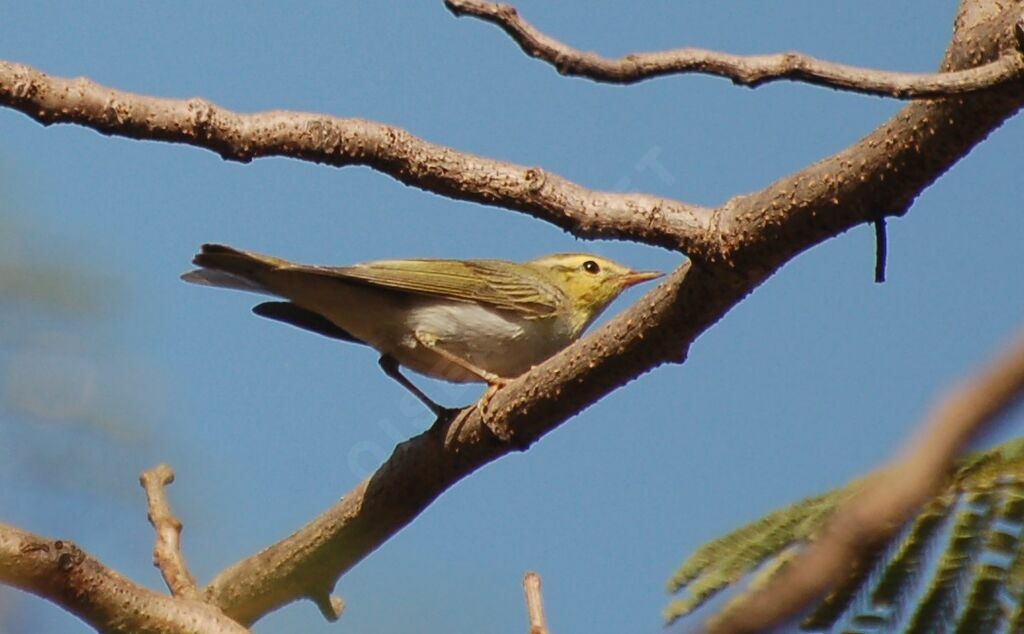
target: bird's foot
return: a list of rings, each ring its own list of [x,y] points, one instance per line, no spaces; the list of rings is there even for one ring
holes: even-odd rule
[[[499,440],[508,444],[515,444],[515,440],[513,432],[506,425],[500,425],[491,418],[491,414],[489,408],[491,401],[495,395],[512,380],[492,375],[488,379],[488,387],[478,403],[477,407],[480,413],[481,419],[487,429]]]

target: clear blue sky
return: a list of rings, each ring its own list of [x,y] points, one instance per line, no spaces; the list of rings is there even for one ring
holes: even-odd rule
[[[153,539],[136,479],[142,469],[167,461],[179,474],[170,497],[185,526],[185,553],[200,581],[293,531],[353,487],[399,441],[426,428],[429,417],[376,368],[376,354],[251,316],[255,296],[188,286],[178,280],[199,244],[213,240],[314,264],[419,256],[526,259],[556,251],[591,250],[640,268],[672,269],[679,255],[631,243],[580,242],[561,230],[514,213],[439,198],[363,168],[335,169],[292,160],[266,159],[242,166],[195,148],[111,138],[68,125],[45,128],[10,110],[0,110],[0,226],[25,262],[70,265],[81,276],[70,279],[98,304],[91,317],[54,317],[13,305],[0,312],[12,336],[0,351],[0,378],[8,387],[28,374],[46,383],[42,420],[7,402],[1,411],[0,519],[48,536],[70,538],[134,580],[163,589],[150,560]],[[907,216],[890,222],[889,282],[873,284],[873,233],[863,226],[800,256],[696,342],[686,365],[659,368],[575,417],[526,453],[507,457],[466,479],[340,581],[337,591],[349,604],[340,624],[327,624],[309,602],[288,606],[256,626],[262,632],[522,632],[526,628],[520,581],[527,569],[540,572],[554,632],[658,632],[669,573],[694,547],[773,508],[848,481],[891,455],[939,391],[983,360],[1022,323],[1020,148],[1024,125],[1018,116],[920,196]],[[497,28],[449,14],[440,2],[394,3],[10,3],[0,24],[0,56],[61,76],[86,76],[119,89],[170,97],[200,96],[241,112],[288,109],[374,119],[455,148],[551,170],[592,188],[645,191],[711,206],[751,191],[856,141],[901,106],[895,102],[788,83],[748,90],[716,78],[674,77],[622,88],[566,78],[524,55]],[[729,3],[521,2],[519,8],[536,26],[581,48],[611,54],[698,45],[742,54],[796,49],[841,62],[912,71],[935,69],[952,29],[954,1],[828,3],[810,1]],[[0,598],[17,606],[18,631],[85,632],[86,626],[38,599],[5,591]],[[424,382],[427,390],[451,406],[473,401],[479,389]],[[1020,413],[997,436],[1021,434]],[[639,297],[635,290],[610,312]]]

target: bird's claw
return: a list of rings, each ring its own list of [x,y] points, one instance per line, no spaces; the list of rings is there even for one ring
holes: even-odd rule
[[[490,418],[489,407],[491,401],[496,394],[504,387],[510,383],[510,379],[496,376],[488,377],[488,385],[487,389],[481,398],[477,405],[482,421],[495,437],[506,443],[510,443],[514,440],[511,431],[503,426],[496,425]]]

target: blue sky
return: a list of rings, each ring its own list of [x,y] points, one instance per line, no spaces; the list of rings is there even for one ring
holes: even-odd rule
[[[0,519],[48,536],[70,538],[133,580],[160,589],[138,473],[165,461],[179,474],[170,499],[185,524],[185,553],[199,581],[293,531],[350,489],[401,440],[428,427],[429,415],[376,367],[376,354],[252,316],[255,296],[189,286],[178,279],[201,242],[217,241],[309,263],[342,264],[369,259],[425,256],[527,259],[555,251],[587,250],[645,269],[671,270],[680,255],[622,242],[585,242],[525,216],[425,194],[364,168],[335,169],[292,160],[264,159],[242,166],[196,148],[112,138],[71,126],[42,127],[16,112],[0,110],[0,244],[20,262],[66,266],[89,307],[65,316],[15,304],[0,311],[10,334],[0,350],[0,379],[7,388],[0,430],[11,441],[0,447]],[[680,560],[697,545],[779,506],[845,482],[889,457],[942,389],[979,364],[1020,325],[1023,313],[1019,163],[1023,124],[1018,116],[991,136],[919,198],[906,217],[890,221],[889,282],[873,284],[873,233],[861,226],[797,258],[696,342],[685,366],[661,367],[581,413],[524,454],[511,455],[467,478],[340,581],[337,591],[349,604],[340,624],[327,624],[309,602],[289,606],[259,623],[257,631],[401,633],[411,631],[518,633],[526,628],[520,580],[527,569],[541,573],[550,623],[555,632],[659,632],[665,581]],[[495,27],[451,16],[440,3],[172,3],[13,3],[0,24],[0,56],[60,76],[84,76],[127,91],[178,98],[200,96],[239,112],[285,109],[376,119],[456,149],[545,168],[593,188],[650,192],[710,206],[755,189],[858,140],[901,106],[896,102],[787,83],[750,90],[713,77],[673,77],[622,88],[566,78],[524,55]],[[744,54],[796,49],[841,62],[911,71],[935,69],[950,35],[955,1],[821,3],[809,1],[729,3],[523,2],[516,5],[538,27],[583,49],[612,54],[691,45]],[[24,631],[86,632],[88,627],[41,600],[5,592]],[[449,406],[470,403],[481,389],[417,380]],[[1022,433],[1020,412],[980,445]],[[611,315],[644,292],[637,288],[611,308]],[[39,393],[11,390],[34,376]]]

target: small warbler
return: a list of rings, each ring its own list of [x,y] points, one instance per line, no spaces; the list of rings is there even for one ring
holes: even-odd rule
[[[486,382],[489,386],[484,403],[497,388],[572,343],[620,293],[633,285],[662,276],[658,272],[634,271],[604,258],[583,254],[555,254],[519,264],[500,260],[462,260],[422,259],[377,261],[342,267],[308,266],[216,244],[206,244],[192,261],[200,268],[182,275],[185,282],[271,294],[289,301],[261,303],[252,309],[257,314],[334,338],[369,345],[381,353],[381,369],[412,392],[438,416],[445,412],[399,372],[399,364],[429,377],[455,382]]]

